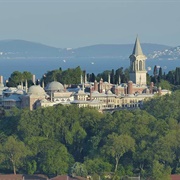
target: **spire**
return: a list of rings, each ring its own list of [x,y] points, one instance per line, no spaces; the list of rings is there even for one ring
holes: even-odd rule
[[[143,55],[143,54],[140,43],[138,36],[137,35],[134,47],[133,52],[132,54],[137,56],[138,55]]]

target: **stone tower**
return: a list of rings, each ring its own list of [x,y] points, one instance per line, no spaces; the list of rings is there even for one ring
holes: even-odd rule
[[[133,83],[141,85],[146,85],[146,74],[147,72],[145,68],[145,62],[147,58],[143,53],[141,47],[140,42],[137,36],[135,43],[133,51],[129,58],[130,58],[130,80],[134,82]]]

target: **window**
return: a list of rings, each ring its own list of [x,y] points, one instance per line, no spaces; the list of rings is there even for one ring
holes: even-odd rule
[[[142,71],[142,61],[140,61],[139,64],[139,70]]]

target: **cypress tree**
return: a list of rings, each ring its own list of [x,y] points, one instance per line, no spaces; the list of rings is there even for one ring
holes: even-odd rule
[[[115,82],[115,80],[114,69],[112,69],[111,74],[111,79],[110,81],[113,85]]]
[[[175,74],[175,84],[180,85],[180,67],[176,67]]]

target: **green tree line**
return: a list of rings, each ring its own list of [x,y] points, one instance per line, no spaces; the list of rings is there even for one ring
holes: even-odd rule
[[[159,69],[155,64],[153,71],[153,75],[149,76],[148,74],[148,80],[149,82],[147,83],[153,82],[154,82],[154,83],[157,87],[161,87],[162,89],[175,90],[180,89],[180,67],[176,67],[176,69],[174,70],[169,71],[166,75],[165,71],[163,74],[163,71],[161,67]]]
[[[75,68],[69,68],[65,70],[62,70],[61,68],[49,71],[44,74],[41,79],[36,82],[36,84],[40,84],[43,80],[45,85],[46,86],[49,82],[56,81],[57,81],[63,84],[72,85],[76,85],[81,83],[81,75],[82,77],[86,76],[87,81],[92,82],[96,81],[95,80],[99,81],[102,79],[108,82],[110,79],[110,83],[115,84],[123,83],[127,83],[130,79],[129,78],[129,69],[123,69],[123,67],[121,67],[115,70],[114,69],[110,70],[106,70],[101,73],[99,73],[96,75],[93,73],[86,73],[86,71],[81,70],[80,66],[79,66]],[[147,83],[149,86],[151,82],[154,82],[155,86],[160,87],[163,89],[174,90],[180,89],[180,67],[176,67],[176,69],[174,70],[169,71],[167,74],[163,71],[161,67],[159,69],[155,64],[152,76],[147,73]],[[7,84],[5,84],[9,87],[15,87],[22,84],[22,82],[25,86],[26,79],[29,87],[33,84],[32,79],[32,74],[31,72],[23,71],[25,72],[14,71],[9,78]]]
[[[108,173],[115,179],[121,179],[127,176],[136,176],[140,175],[142,179],[154,179],[152,180],[169,179],[170,173],[180,173],[180,128],[179,124],[180,120],[180,91],[176,91],[169,95],[158,97],[144,103],[143,109],[134,110],[130,111],[126,110],[116,111],[112,113],[105,113],[103,114],[92,108],[79,108],[73,105],[67,106],[58,105],[53,107],[41,108],[33,111],[14,109],[5,112],[1,110],[0,123],[0,171],[4,173],[23,173],[28,174],[41,173],[50,176],[54,176],[62,174],[66,174],[86,176],[88,174],[94,177],[101,177],[102,180]]]

